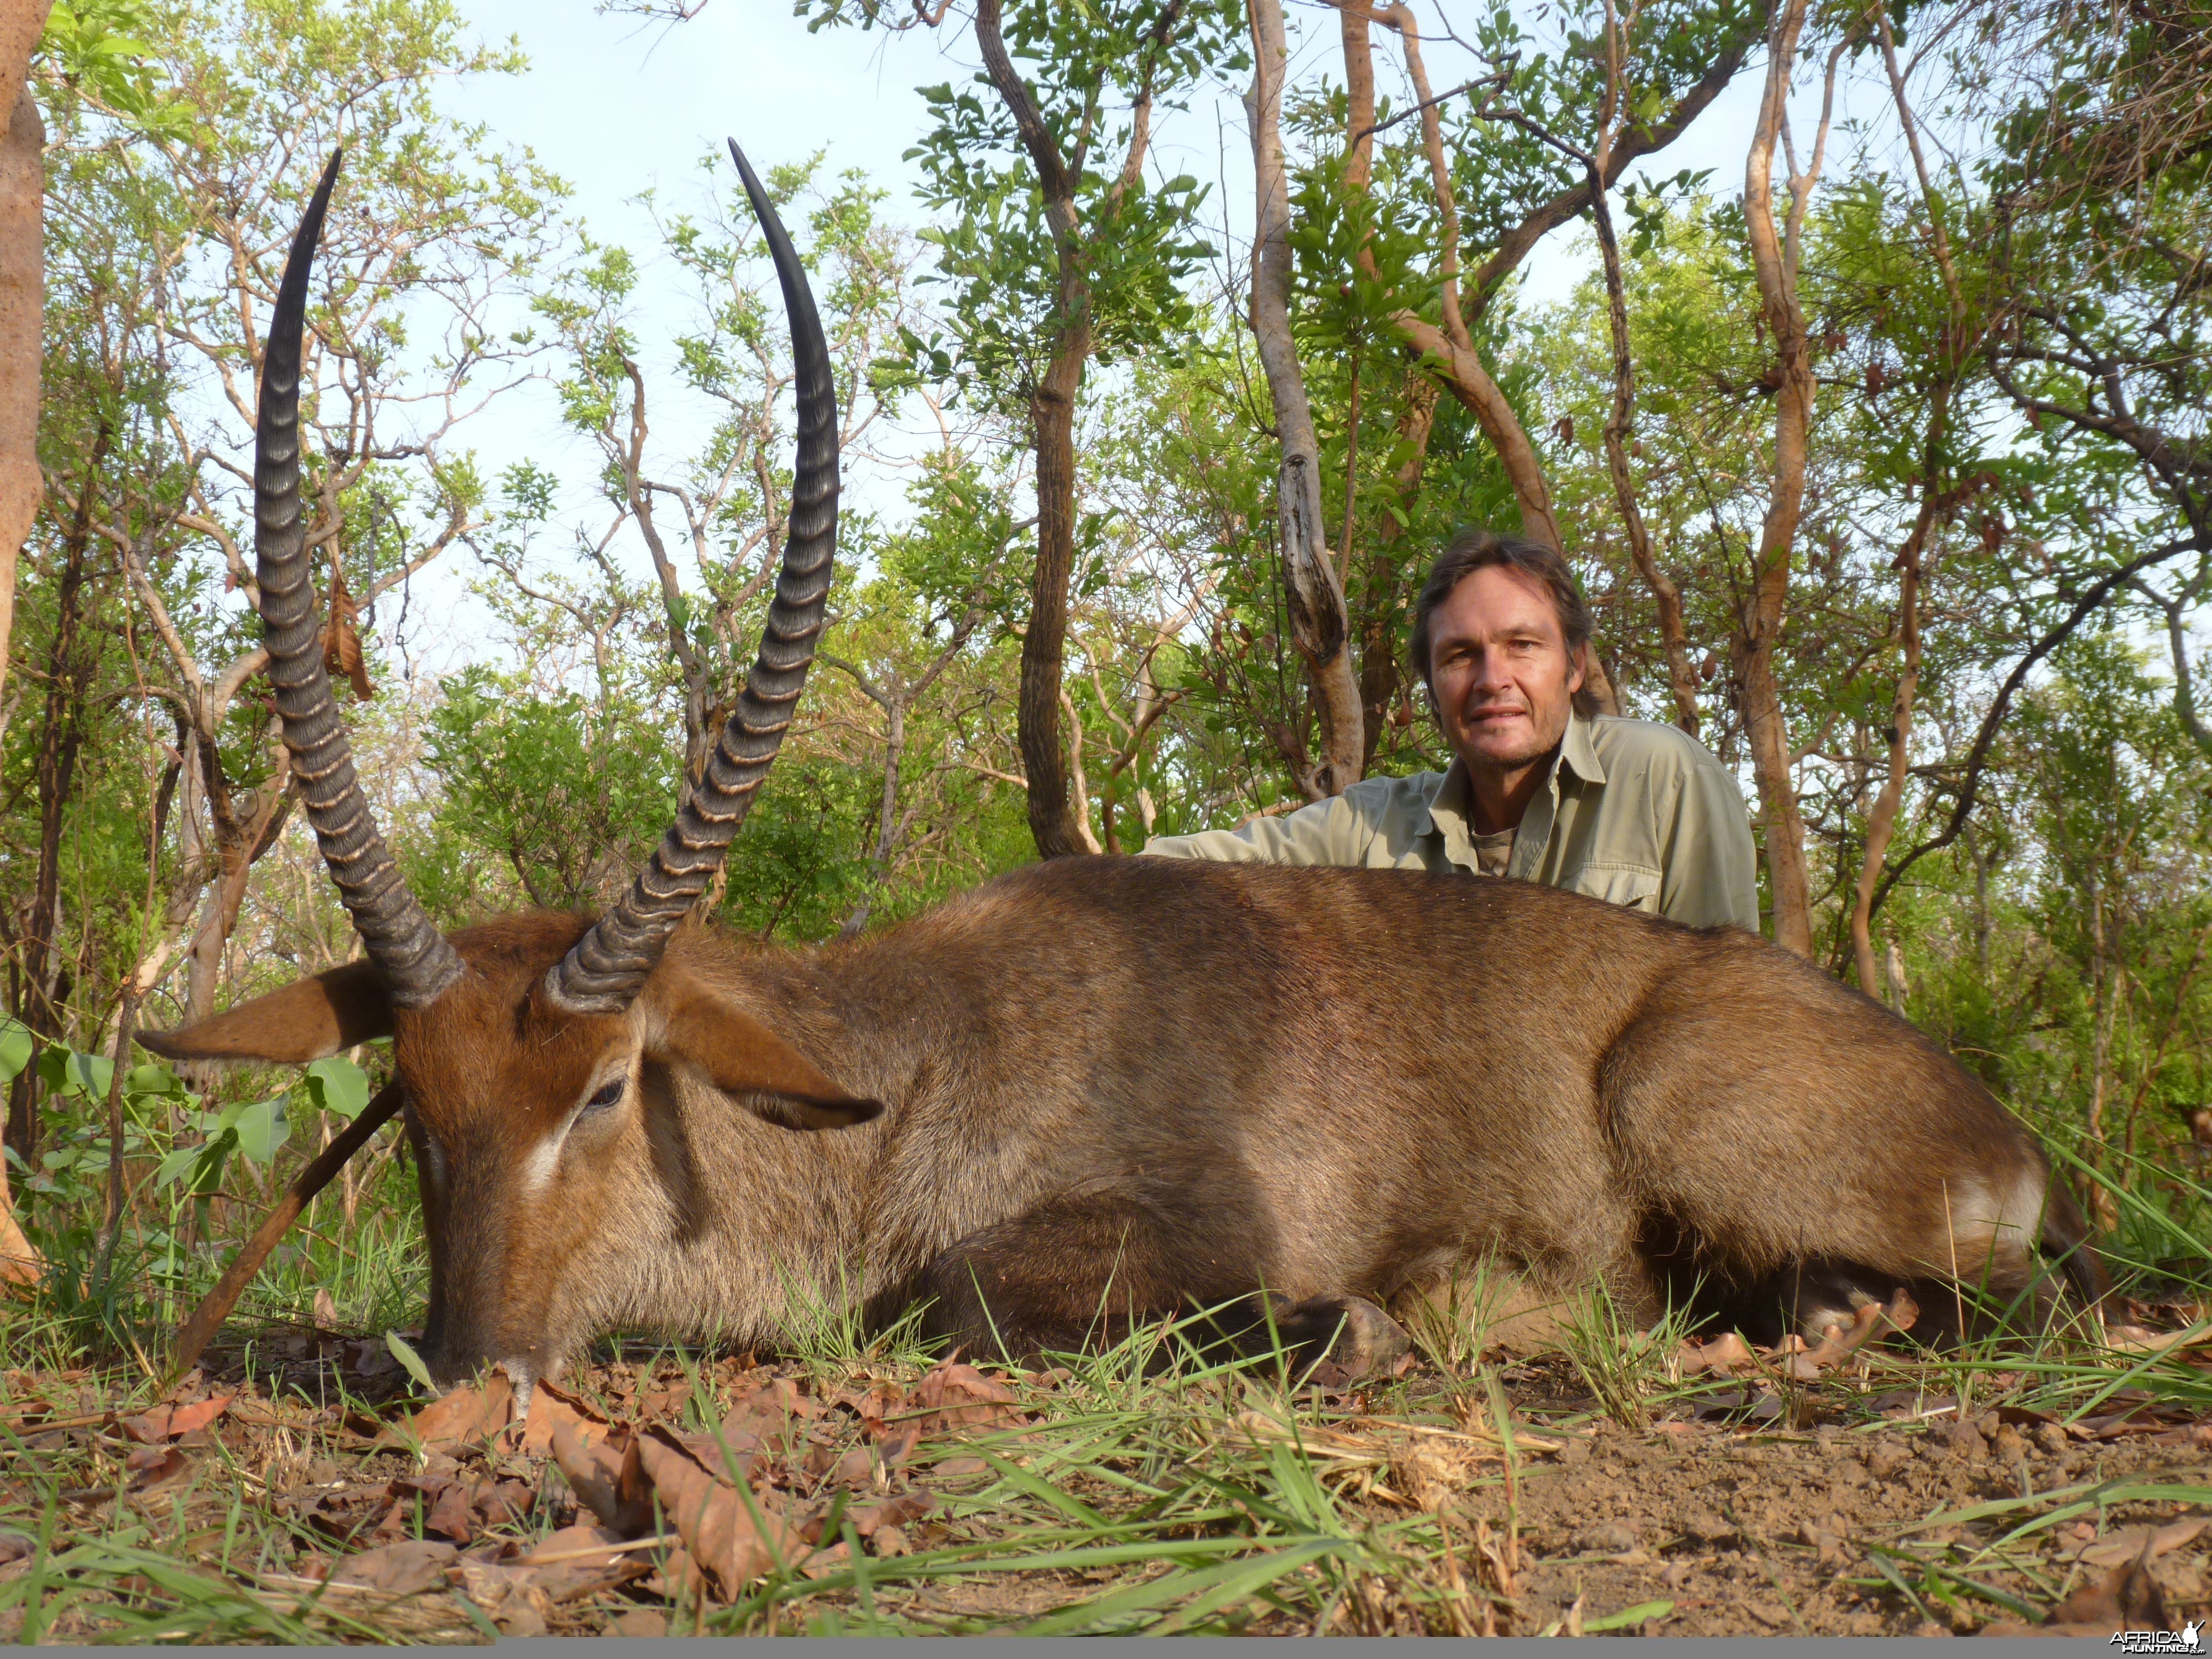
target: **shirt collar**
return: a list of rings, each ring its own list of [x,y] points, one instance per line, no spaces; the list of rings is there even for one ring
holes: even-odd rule
[[[1441,836],[1454,861],[1473,866],[1470,784],[1462,761],[1455,755],[1430,803],[1430,831]],[[1589,784],[1603,785],[1607,776],[1595,749],[1593,721],[1573,714],[1547,778],[1544,796],[1555,800],[1562,763],[1578,779]],[[1531,803],[1530,814],[1537,813],[1537,803]]]
[[[1599,785],[1606,783],[1605,772],[1597,757],[1594,742],[1595,720],[1572,714],[1562,742],[1559,758],[1584,782]]]

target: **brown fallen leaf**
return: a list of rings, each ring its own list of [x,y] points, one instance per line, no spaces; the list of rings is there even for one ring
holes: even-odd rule
[[[338,1325],[339,1318],[336,1304],[327,1288],[319,1286],[316,1290],[312,1302],[311,1316],[313,1324],[320,1329],[334,1330]]]
[[[550,1382],[541,1381],[533,1390],[530,1409],[523,1430],[520,1448],[526,1455],[544,1456],[550,1452],[556,1426],[566,1425],[580,1443],[588,1447],[606,1438],[613,1427],[607,1419],[578,1397]]]
[[[158,1405],[146,1413],[131,1418],[118,1419],[115,1425],[128,1439],[143,1445],[159,1444],[169,1437],[169,1426],[174,1408],[167,1405]]]
[[[2108,1324],[2106,1328],[2106,1346],[2110,1349],[2126,1353],[2151,1353],[2198,1346],[2212,1341],[2212,1322],[2200,1322],[2188,1328],[2171,1331],[2160,1331],[2136,1324]]]
[[[905,1390],[894,1382],[880,1381],[864,1392],[845,1390],[834,1396],[831,1404],[848,1406],[856,1413],[872,1439],[882,1439],[896,1431],[888,1419],[903,1411],[906,1404]]]
[[[189,1467],[189,1460],[183,1451],[174,1447],[149,1447],[131,1452],[125,1461],[125,1469],[130,1472],[129,1490],[137,1493],[167,1483],[182,1475]]]
[[[1681,1374],[1686,1377],[1703,1374],[1729,1376],[1747,1374],[1759,1370],[1758,1359],[1739,1334],[1732,1331],[1702,1344],[1686,1340],[1679,1351],[1678,1362]]]
[[[462,1589],[507,1630],[510,1628],[502,1612],[519,1613],[526,1606],[543,1612],[531,1593],[544,1597],[548,1606],[591,1589],[610,1586],[653,1571],[652,1564],[637,1554],[605,1547],[621,1542],[605,1528],[581,1524],[558,1530],[526,1554],[514,1561],[481,1561],[465,1557],[456,1565]]]
[[[1850,1328],[1829,1326],[1818,1346],[1790,1357],[1789,1374],[1799,1381],[1817,1381],[1825,1371],[1849,1363],[1861,1346],[1887,1325],[1887,1310],[1881,1304],[1869,1303],[1856,1309]]]
[[[678,1379],[666,1385],[655,1387],[645,1392],[640,1403],[642,1415],[648,1419],[672,1419],[679,1416],[692,1391],[689,1379]]]
[[[167,1431],[172,1437],[179,1437],[210,1425],[227,1412],[235,1398],[234,1395],[220,1395],[194,1403],[173,1407],[170,1418]]]
[[[848,1522],[862,1540],[872,1540],[884,1528],[899,1529],[928,1514],[937,1504],[935,1495],[925,1490],[919,1489],[876,1502],[851,1504],[843,1510],[841,1522]],[[821,1504],[793,1523],[793,1533],[807,1546],[818,1546],[836,1540],[828,1538],[827,1525],[836,1506],[834,1502]]]
[[[553,1428],[553,1459],[584,1508],[620,1538],[632,1538],[652,1531],[653,1523],[651,1484],[643,1469],[638,1442],[625,1427],[611,1438],[588,1443],[576,1427],[562,1422]]]
[[[815,1444],[803,1464],[805,1472],[829,1487],[854,1491],[866,1490],[873,1485],[876,1460],[866,1448],[857,1448],[840,1453],[834,1445]]]
[[[689,1455],[656,1434],[647,1434],[635,1441],[644,1469],[652,1481],[662,1510],[675,1525],[692,1559],[714,1578],[726,1599],[765,1574],[797,1562],[806,1554],[806,1547],[770,1506],[767,1495],[738,1489],[712,1476]]]
[[[2112,1568],[2126,1563],[2156,1559],[2195,1540],[2212,1522],[2212,1517],[2185,1517],[2155,1528],[2145,1526],[2125,1528],[2099,1540],[2063,1546],[2057,1553],[2059,1559],[2073,1559],[2089,1567]]]
[[[329,1583],[374,1589],[395,1596],[418,1593],[443,1585],[446,1569],[459,1554],[453,1544],[428,1540],[407,1540],[383,1546],[343,1559],[333,1567],[328,1577]]]
[[[2118,1632],[2130,1630],[2166,1631],[2173,1627],[2159,1588],[2141,1559],[2118,1567],[2100,1581],[2082,1587],[2053,1608],[2041,1626],[2007,1622],[1985,1626],[1984,1636],[2031,1636],[2110,1638]]]
[[[471,1542],[476,1530],[474,1508],[470,1490],[459,1482],[448,1482],[438,1494],[424,1522],[426,1530],[438,1533],[459,1546]]]
[[[933,1367],[912,1389],[908,1405],[923,1413],[913,1425],[923,1437],[953,1430],[973,1432],[1024,1425],[1027,1419],[1013,1403],[1015,1396],[1010,1387],[957,1360],[947,1359]]]
[[[513,1385],[503,1371],[495,1370],[483,1385],[465,1384],[457,1387],[401,1424],[387,1425],[374,1437],[378,1444],[409,1444],[423,1450],[447,1449],[482,1443],[503,1429],[513,1414]]]

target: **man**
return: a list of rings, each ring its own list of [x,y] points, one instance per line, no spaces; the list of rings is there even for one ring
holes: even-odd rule
[[[1745,806],[1734,777],[1698,743],[1674,726],[1598,715],[1585,686],[1589,616],[1562,557],[1544,546],[1472,530],[1459,534],[1439,556],[1417,601],[1411,653],[1455,757],[1446,772],[1367,780],[1283,817],[1258,819],[1242,829],[1152,839],[1144,852],[1163,856],[1476,872],[1556,885],[1693,926],[1759,928],[1754,853]]]

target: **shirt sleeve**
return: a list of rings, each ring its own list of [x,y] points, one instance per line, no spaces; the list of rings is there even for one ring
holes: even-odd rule
[[[1292,813],[1255,819],[1236,830],[1204,831],[1182,836],[1153,837],[1142,849],[1142,854],[1230,862],[1262,862],[1296,866],[1348,866],[1361,863],[1371,825],[1355,803],[1341,795],[1307,805]]]
[[[1662,827],[1665,842],[1660,900],[1660,914],[1695,927],[1731,925],[1758,933],[1760,925],[1754,848],[1747,811],[1735,778],[1717,763],[1705,762],[1688,768],[1677,798],[1673,824]]]

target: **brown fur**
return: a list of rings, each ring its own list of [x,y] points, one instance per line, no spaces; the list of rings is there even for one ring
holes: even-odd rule
[[[1652,1311],[1669,1273],[1654,1237],[1716,1285],[1770,1288],[1816,1262],[1886,1285],[1950,1273],[2012,1294],[2034,1281],[2039,1240],[2063,1253],[2085,1294],[2097,1290],[2078,1216],[2029,1135],[1960,1065],[1900,1018],[1774,946],[1738,930],[1692,931],[1553,889],[1461,877],[1091,858],[1027,867],[876,937],[808,951],[764,950],[686,929],[626,1018],[555,1015],[538,983],[585,925],[567,915],[520,916],[453,935],[470,973],[428,1010],[389,1016],[422,1175],[433,1263],[431,1341],[441,1374],[493,1358],[542,1375],[602,1331],[640,1328],[744,1340],[771,1337],[794,1285],[888,1312],[927,1294],[936,1332],[1022,1352],[1123,1329],[1130,1320],[1267,1293],[1300,1337],[1352,1297],[1375,1299],[1490,1252],[1553,1278],[1599,1277]],[[299,985],[159,1044],[174,1054],[301,1049],[276,1019],[335,1030]],[[628,1075],[617,1105],[579,1111],[596,1085]]]

